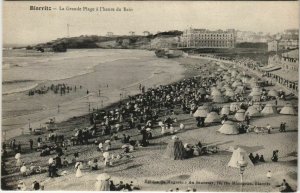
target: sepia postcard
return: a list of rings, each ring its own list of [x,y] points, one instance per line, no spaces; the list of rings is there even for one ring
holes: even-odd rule
[[[299,1],[293,1],[117,1],[3,1],[3,10],[1,151],[1,189],[19,191],[150,191],[173,192],[297,192],[298,130],[299,33]]]

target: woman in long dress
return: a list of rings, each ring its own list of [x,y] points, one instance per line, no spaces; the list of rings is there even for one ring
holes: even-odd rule
[[[75,167],[77,170],[76,171],[76,175],[74,175],[78,178],[82,176],[82,172],[81,171],[82,167],[82,163],[81,162],[77,162],[75,166]]]

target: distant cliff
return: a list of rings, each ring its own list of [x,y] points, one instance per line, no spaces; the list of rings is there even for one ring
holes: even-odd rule
[[[175,31],[161,32],[154,35],[140,36],[141,35],[116,36],[118,35],[112,36],[98,36],[94,35],[88,36],[81,36],[77,37],[61,38],[48,42],[36,45],[28,48],[32,49],[43,50],[50,50],[59,52],[64,51],[67,49],[76,49],[93,48],[116,49],[147,49],[168,48],[177,47],[178,37],[183,33],[180,31]]]

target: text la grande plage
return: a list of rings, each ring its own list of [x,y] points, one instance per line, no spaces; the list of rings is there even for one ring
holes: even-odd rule
[[[58,8],[54,7],[44,6],[41,7],[37,6],[30,6],[30,10],[40,10],[49,11],[53,10],[66,11],[86,11],[90,12],[99,11],[133,11],[133,9],[132,8],[124,7],[71,7],[67,6],[65,7],[59,6]]]

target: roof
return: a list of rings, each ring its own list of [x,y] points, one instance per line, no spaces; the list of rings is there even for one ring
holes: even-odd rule
[[[280,69],[280,70],[275,71],[271,72],[270,73],[281,77],[286,80],[293,82],[298,82],[299,78],[299,72],[295,71],[289,71]]]
[[[267,66],[259,68],[264,71],[269,72],[281,69],[281,68],[282,67],[278,66],[269,65]]]
[[[286,57],[291,58],[299,59],[299,49],[297,49],[287,52],[283,53],[282,56],[282,57]]]

